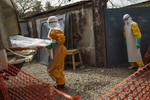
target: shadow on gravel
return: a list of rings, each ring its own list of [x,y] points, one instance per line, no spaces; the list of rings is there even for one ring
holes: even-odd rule
[[[89,94],[85,91],[81,91],[70,88],[72,87],[66,86],[65,87],[65,88],[59,90],[62,91],[67,94],[71,96],[76,97],[78,96],[81,100],[86,100],[87,98],[91,98],[93,97],[89,95],[91,94]],[[85,95],[83,96],[82,94],[86,94],[86,97]]]
[[[75,71],[74,71],[72,66],[65,66],[65,71],[73,73],[85,74],[89,74],[89,76],[91,72],[92,73],[104,75],[108,76],[117,77],[124,78],[129,76],[138,70],[136,68],[134,69],[128,69],[129,65],[119,65],[121,66],[117,66],[109,68],[100,68],[96,67],[86,66],[84,68],[79,66],[77,66]]]

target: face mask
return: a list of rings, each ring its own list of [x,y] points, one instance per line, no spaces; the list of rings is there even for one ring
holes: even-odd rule
[[[55,23],[49,23],[49,27],[52,28],[59,28],[60,26],[58,22],[53,22]]]
[[[59,23],[55,22],[54,23],[50,23],[49,26],[50,28],[54,28],[58,26],[56,25]]]
[[[131,17],[128,18],[128,19],[124,21],[126,25],[127,24],[131,24],[133,22]]]

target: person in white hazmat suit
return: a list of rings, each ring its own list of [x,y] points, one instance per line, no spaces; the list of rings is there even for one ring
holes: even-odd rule
[[[133,21],[130,15],[129,14],[125,14],[123,17],[124,23],[125,23],[124,28],[124,34],[126,41],[127,48],[128,60],[130,62],[130,66],[129,69],[130,69],[134,68],[138,66],[139,68],[139,69],[144,66],[144,63],[143,63],[141,54],[140,49],[140,41],[142,36],[139,28],[137,23]]]

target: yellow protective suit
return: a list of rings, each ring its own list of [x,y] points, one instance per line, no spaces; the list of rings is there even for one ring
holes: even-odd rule
[[[134,36],[140,38],[142,37],[140,30],[137,23],[135,22],[131,24],[131,29]],[[138,64],[139,67],[143,67],[144,65],[143,61],[141,60],[140,60],[136,62],[130,62],[130,65],[133,66],[137,66]]]
[[[48,67],[49,71],[48,72],[49,74],[52,78],[53,79],[55,80],[57,85],[64,85],[65,83],[65,79],[63,71],[64,69],[64,62],[67,51],[66,47],[63,45],[65,41],[65,37],[63,32],[60,30],[52,29],[54,30],[51,30],[48,37],[52,39],[52,41],[56,40],[58,44],[58,45],[53,48],[53,59],[50,60]]]

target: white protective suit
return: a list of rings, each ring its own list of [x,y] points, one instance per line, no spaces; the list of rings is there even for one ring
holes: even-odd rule
[[[125,30],[124,33],[126,40],[127,50],[128,56],[128,60],[129,62],[133,62],[142,61],[141,52],[140,53],[140,48],[137,49],[136,44],[136,37],[133,32],[132,28],[132,24],[138,25],[137,24],[137,23],[131,20],[133,19],[128,15],[124,15],[123,18],[125,23],[124,30]],[[139,34],[141,34],[140,32]]]
[[[137,66],[139,67],[139,69],[144,66],[144,63],[143,63],[141,54],[140,49],[140,41],[142,36],[139,28],[137,23],[133,21],[132,20],[132,19],[129,14],[125,14],[123,17],[124,23],[125,21],[124,31],[124,35],[126,39],[127,50],[128,56],[128,61],[129,61],[131,66],[128,68],[131,69]]]

